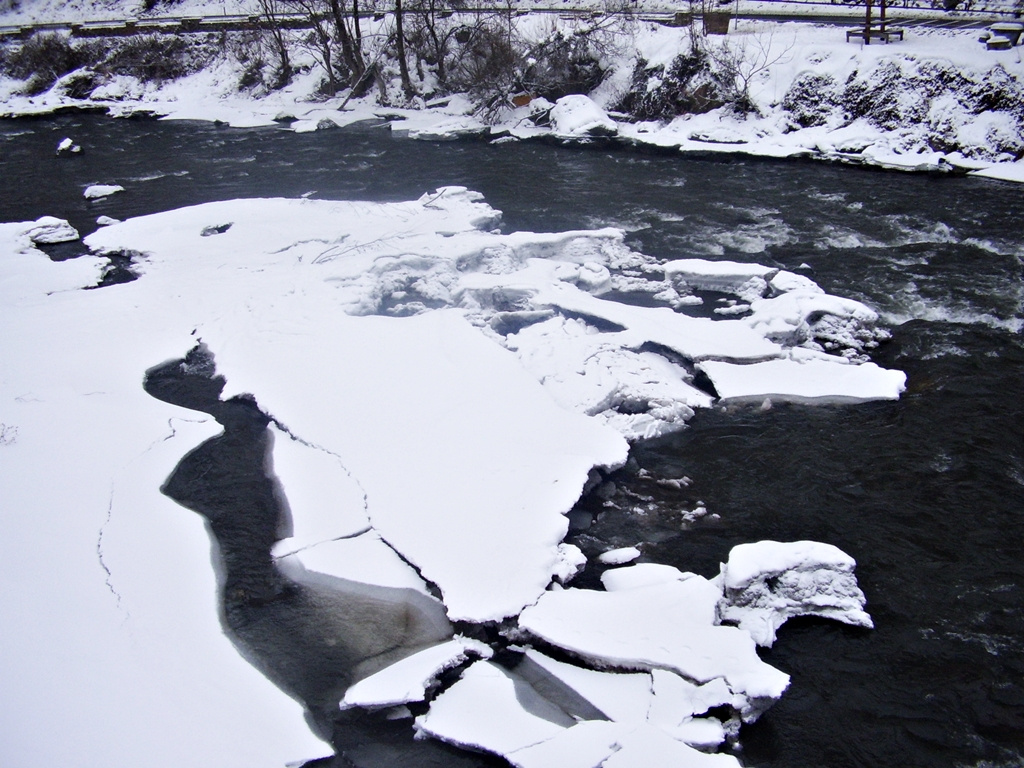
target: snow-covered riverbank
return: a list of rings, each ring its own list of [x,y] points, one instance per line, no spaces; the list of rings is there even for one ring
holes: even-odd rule
[[[26,81],[0,79],[0,115],[44,114],[68,108],[100,108],[114,115],[150,113],[167,118],[219,121],[233,126],[282,125],[296,131],[316,130],[367,119],[389,119],[393,128],[415,139],[443,140],[478,134],[502,141],[542,137],[578,142],[618,141],[698,153],[737,153],[773,157],[807,157],[910,171],[957,171],[1024,181],[1024,65],[1018,48],[990,51],[978,39],[978,31],[910,27],[902,41],[867,46],[847,40],[845,27],[807,23],[733,20],[728,36],[709,36],[632,17],[604,22],[537,13],[511,19],[515,36],[533,47],[552,40],[584,40],[601,74],[590,92],[549,100],[532,93],[507,93],[507,105],[483,109],[472,95],[441,95],[428,67],[415,84],[422,95],[408,99],[402,94],[395,62],[384,64],[382,87],[354,100],[346,90],[331,98],[324,95],[324,71],[308,47],[296,46],[293,57],[297,73],[288,85],[275,89],[253,81],[251,60],[245,64],[229,38],[204,44],[203,55],[187,75],[148,82],[88,66],[65,74],[43,92],[25,96]],[[364,21],[367,37],[390,33],[391,17]],[[686,79],[679,72],[698,59],[707,63],[704,72]],[[671,106],[683,93],[688,104],[677,117]],[[717,95],[706,99],[712,74]]]

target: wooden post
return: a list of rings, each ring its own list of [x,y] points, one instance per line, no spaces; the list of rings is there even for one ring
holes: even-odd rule
[[[865,4],[866,10],[864,33],[864,41],[865,45],[870,44],[871,34],[872,1],[873,0],[866,0]]]

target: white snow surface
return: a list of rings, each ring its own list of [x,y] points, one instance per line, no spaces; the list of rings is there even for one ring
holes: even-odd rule
[[[416,718],[416,726],[421,732],[459,746],[480,749],[502,755],[507,755],[555,737],[574,722],[572,718],[540,697],[519,678],[488,661],[478,661],[464,671],[460,679],[436,698],[426,714]]]
[[[791,617],[805,615],[821,616],[857,626],[872,628],[872,620],[864,610],[865,596],[858,586],[854,574],[855,560],[833,545],[809,541],[788,542],[763,541],[734,547],[720,574],[724,594],[718,608],[720,620],[736,624],[749,632],[759,645],[772,646],[778,627]]]
[[[302,709],[242,658],[225,635],[218,619],[217,583],[211,564],[211,543],[202,519],[161,495],[158,489],[179,459],[197,444],[221,431],[207,416],[158,402],[141,390],[142,373],[153,364],[185,353],[195,342],[178,317],[178,301],[139,282],[126,292],[79,289],[96,283],[106,260],[91,256],[55,263],[30,245],[35,222],[0,224],[0,293],[2,300],[0,415],[4,437],[0,450],[0,515],[7,552],[0,567],[4,588],[0,593],[0,686],[7,702],[2,753],[11,766],[79,765],[231,768],[275,767],[331,753],[304,723]]]
[[[369,520],[376,531],[441,589],[451,618],[482,621],[516,614],[546,587],[563,560],[558,546],[567,529],[566,517],[593,465],[613,466],[624,460],[627,446],[618,435],[593,421],[557,407],[511,355],[469,325],[459,312],[439,311],[401,318],[359,315],[375,307],[383,292],[405,286],[405,276],[426,264],[436,269],[421,280],[420,290],[446,294],[456,261],[502,239],[479,229],[497,215],[473,193],[451,187],[411,203],[381,205],[300,200],[251,200],[209,204],[130,220],[95,231],[86,244],[101,252],[128,250],[142,254],[143,280],[230,283],[220,295],[197,298],[189,314],[197,335],[207,343],[228,383],[225,397],[246,391],[302,441],[319,449],[342,483],[354,477],[366,495]],[[232,224],[221,234],[203,237],[202,230]]]

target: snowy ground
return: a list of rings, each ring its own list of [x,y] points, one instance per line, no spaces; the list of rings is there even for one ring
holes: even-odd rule
[[[467,97],[438,101],[426,110],[422,99],[402,107],[397,84],[390,89],[392,106],[381,108],[376,95],[358,100],[317,96],[324,75],[308,52],[297,49],[293,56],[303,73],[282,90],[238,90],[244,66],[226,53],[198,73],[159,85],[124,76],[107,77],[85,101],[66,95],[76,76],[74,72],[35,98],[18,95],[24,83],[0,79],[0,114],[42,114],[70,104],[104,106],[117,116],[145,110],[169,118],[215,120],[238,126],[268,125],[285,120],[295,131],[306,131],[378,116],[395,120],[394,128],[414,138],[436,141],[491,130],[506,140],[555,134],[567,140],[589,140],[591,134],[699,153],[744,153],[774,157],[803,156],[910,171],[954,170],[1010,180],[1024,180],[1024,130],[1020,116],[1024,107],[1024,68],[1018,48],[987,50],[975,29],[907,28],[905,40],[867,46],[846,40],[846,27],[799,22],[734,21],[728,35],[702,38],[709,53],[735,65],[737,86],[748,93],[756,112],[738,116],[729,106],[668,121],[628,122],[612,111],[627,89],[638,58],[652,70],[648,90],[659,84],[658,68],[689,48],[689,30],[629,19],[603,35],[601,46],[605,77],[584,109],[579,103],[560,105],[547,119],[552,105],[539,98],[526,107],[498,111],[484,119]],[[135,4],[111,1],[107,4],[26,2],[0,20],[95,18],[102,9],[111,17],[139,12]],[[517,34],[527,42],[569,34],[592,21],[529,13],[516,19]],[[828,108],[850,84],[879,95],[862,116],[849,115],[849,104]],[[178,15],[253,10],[245,5],[192,0],[172,7]],[[810,91],[812,115],[790,99],[795,83]],[[391,20],[367,21],[367,35],[390,29]],[[936,84],[958,78],[955,87]]]
[[[783,693],[788,677],[758,660],[754,650],[789,616],[811,613],[870,626],[848,557],[823,544],[764,542],[734,555],[714,580],[646,563],[616,570],[603,591],[562,589],[585,560],[577,548],[564,545],[566,517],[595,467],[616,467],[626,459],[627,440],[680,428],[695,409],[713,403],[678,359],[701,363],[714,381],[743,381],[741,397],[831,400],[899,397],[905,377],[862,360],[878,336],[869,307],[824,293],[808,279],[776,269],[690,260],[662,266],[626,248],[620,230],[500,234],[493,228],[500,215],[471,191],[448,187],[403,204],[258,199],[212,203],[109,224],[85,239],[94,256],[53,263],[33,244],[74,239],[78,234],[55,218],[1,225],[4,371],[0,386],[5,542],[1,683],[10,702],[4,753],[19,767],[79,762],[82,755],[106,766],[276,766],[327,752],[305,727],[299,707],[235,654],[219,623],[210,542],[199,518],[161,495],[158,489],[179,458],[218,429],[207,416],[153,399],[140,386],[142,371],[205,343],[232,393],[250,393],[277,422],[272,464],[293,516],[292,535],[274,548],[286,573],[326,583],[335,577],[426,592],[433,583],[451,618],[476,623],[502,621],[504,637],[528,659],[513,671],[487,660],[491,648],[460,638],[410,657],[352,686],[341,705],[385,708],[436,697],[414,726],[426,735],[504,755],[517,766],[562,766],[567,749],[583,765],[737,765],[730,754],[708,755]],[[717,320],[676,313],[709,285],[734,300]],[[633,308],[600,297],[622,281],[660,293],[665,307]],[[138,280],[93,291],[109,254],[131,253]],[[437,695],[435,677],[451,666],[465,666],[458,682]],[[538,652],[553,646],[575,655],[577,664],[559,663]],[[676,361],[640,349],[649,342],[674,351]],[[822,346],[820,318],[827,317],[833,355]],[[704,715],[720,705],[736,712],[725,720]],[[780,367],[777,377],[760,376],[768,363]]]

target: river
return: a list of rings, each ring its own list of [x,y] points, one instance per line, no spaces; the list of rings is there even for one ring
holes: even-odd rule
[[[875,353],[875,362],[907,372],[908,390],[899,402],[817,407],[777,404],[702,410],[681,433],[634,446],[631,462],[577,507],[572,538],[588,555],[641,542],[645,558],[712,576],[730,546],[747,541],[812,539],[834,544],[854,556],[876,629],[860,630],[821,620],[791,620],[764,659],[792,675],[791,687],[776,707],[741,733],[742,761],[750,766],[1007,766],[1024,764],[1024,266],[1024,187],[966,177],[897,174],[809,162],[694,158],[635,150],[565,148],[539,143],[423,143],[397,138],[376,124],[300,135],[274,128],[243,130],[211,125],[75,116],[0,122],[0,218],[14,222],[51,214],[68,219],[85,236],[101,215],[123,218],[214,200],[262,196],[389,201],[415,198],[441,185],[467,185],[504,213],[504,230],[555,231],[612,225],[625,228],[632,246],[660,259],[698,257],[753,261],[806,273],[830,293],[858,299],[879,310],[894,338]],[[391,728],[360,735],[362,765],[462,763],[449,751],[418,752],[410,739]],[[121,183],[128,191],[90,202],[81,193],[89,183]],[[84,148],[78,157],[56,157],[56,144],[67,135]],[[692,477],[683,490],[657,485],[656,479]],[[709,513],[696,521],[682,515],[700,500]],[[596,565],[577,578],[582,586],[598,586]],[[80,245],[53,254],[71,257]]]

